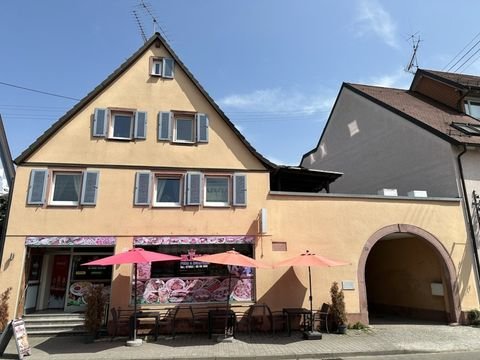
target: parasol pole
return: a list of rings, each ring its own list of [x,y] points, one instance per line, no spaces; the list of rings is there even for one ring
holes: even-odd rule
[[[137,331],[136,327],[137,321],[136,323],[137,309],[137,263],[134,263],[134,315],[133,320],[134,318],[133,329],[133,340],[135,343],[137,334],[136,331]]]
[[[230,294],[231,284],[231,270],[229,266],[227,264],[227,267],[229,274],[228,288],[227,299],[226,309],[225,320],[225,335],[224,333],[225,338],[227,338],[229,334],[228,327],[229,307]]]
[[[310,330],[313,331],[313,313],[312,296],[312,287],[311,274],[311,270],[310,266],[308,266],[309,282],[309,293],[310,311]]]

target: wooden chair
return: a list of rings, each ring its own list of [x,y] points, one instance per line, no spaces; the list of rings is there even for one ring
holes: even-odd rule
[[[323,303],[322,306],[319,311],[314,313],[314,323],[315,325],[318,321],[318,327],[321,331],[322,325],[323,324],[324,324],[326,332],[329,333],[328,325],[329,321],[330,304],[326,303]]]
[[[191,331],[192,337],[197,331],[199,328],[202,332],[207,330],[208,324],[208,309],[194,309],[194,307],[193,306],[189,306],[191,314]]]
[[[127,311],[122,311],[113,307],[113,308],[110,309],[111,315],[111,327],[110,331],[112,335],[111,338],[111,342],[115,338],[123,326],[127,329],[127,333],[128,332],[129,324],[130,312],[127,313]]]
[[[262,303],[260,304],[254,304],[249,307],[247,314],[247,320],[248,332],[251,337],[252,330],[257,330],[264,331],[266,326],[268,326],[270,331],[273,333],[274,329],[273,328],[273,324],[272,313],[268,305]]]
[[[179,309],[178,305],[176,307],[168,309],[165,313],[161,314],[158,324],[159,331],[163,330],[164,329],[166,333],[171,333],[173,339],[175,339],[176,333],[176,320]]]

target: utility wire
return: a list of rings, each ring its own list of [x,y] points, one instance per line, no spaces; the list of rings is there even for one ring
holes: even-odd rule
[[[463,52],[480,34],[480,32],[478,32],[470,41],[467,45],[465,45],[463,49],[458,52],[452,59],[449,63],[442,68],[442,71],[446,69],[462,52],[463,54]]]
[[[477,46],[480,42],[480,40],[478,40],[468,51],[447,70],[449,72],[461,61]],[[457,70],[458,72],[458,67]]]
[[[480,48],[478,49],[465,61],[453,72],[457,72],[460,71],[461,68],[473,58],[476,54],[480,52]]]
[[[43,91],[25,87],[20,86],[8,83],[2,82],[0,80],[0,84],[3,85],[28,91],[29,91],[42,94],[56,97],[63,98],[76,101],[79,101],[80,99],[75,98],[61,95]]]

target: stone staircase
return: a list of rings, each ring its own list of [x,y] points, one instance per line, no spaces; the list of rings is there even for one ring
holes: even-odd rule
[[[57,313],[44,313],[26,314],[23,316],[28,336],[50,336],[55,334],[58,335],[78,335],[87,333],[84,327],[84,314],[70,313],[64,313],[61,312]]]

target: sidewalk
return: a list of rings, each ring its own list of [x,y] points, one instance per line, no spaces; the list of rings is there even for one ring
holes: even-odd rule
[[[125,346],[125,339],[118,339],[110,343],[109,338],[98,342],[87,344],[82,336],[44,338],[40,337],[29,337],[33,355],[29,359],[112,359],[116,360],[131,359],[224,359],[284,359],[345,357],[363,355],[461,351],[480,350],[480,328],[462,326],[452,327],[444,325],[389,325],[375,325],[367,330],[349,330],[347,335],[324,334],[323,340],[303,340],[299,332],[293,333],[291,337],[281,336],[255,335],[250,338],[247,334],[241,334],[233,343],[219,343],[214,340],[210,340],[203,334],[192,336],[181,334],[174,340],[170,338],[161,338],[156,342],[144,343],[141,347],[133,348]],[[3,358],[17,358],[15,344],[12,339],[9,344]]]

